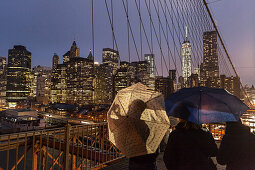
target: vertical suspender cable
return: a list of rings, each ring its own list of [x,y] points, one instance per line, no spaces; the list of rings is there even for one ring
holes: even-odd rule
[[[205,6],[211,20],[215,29],[220,40],[222,46],[231,65],[236,76],[240,83],[242,89],[244,93],[250,104],[251,104],[250,98],[248,96],[245,90],[238,74],[232,62],[229,54],[226,48],[222,38],[220,34],[216,24],[213,18],[209,8],[207,4],[206,0],[203,0],[203,2]]]
[[[129,64],[131,62],[130,53],[130,43],[129,30],[129,25],[127,20],[127,31],[128,45],[128,58]],[[129,18],[129,9],[128,0],[126,0],[126,4],[127,8],[126,6],[127,10],[127,18]]]
[[[95,47],[94,33],[94,0],[91,0],[92,6],[92,18],[91,23],[92,21],[92,44],[93,48],[92,46],[93,52],[93,68],[94,66],[94,60],[95,54],[94,56],[95,52],[95,48],[94,45]]]
[[[113,16],[114,18],[113,13],[113,0],[111,0],[111,17],[112,23],[112,27],[114,27],[114,19]],[[114,39],[112,34],[112,37],[113,49],[114,51]]]
[[[140,54],[142,59],[143,59],[143,55],[142,48],[143,50],[142,36],[142,27],[141,20],[139,20],[140,22],[139,21],[140,26],[139,24],[140,28],[140,46],[141,54]],[[141,9],[141,0],[139,0],[139,12]]]

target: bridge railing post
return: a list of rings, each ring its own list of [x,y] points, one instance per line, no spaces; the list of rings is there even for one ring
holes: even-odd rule
[[[70,133],[71,125],[69,124],[66,125],[65,138],[65,142],[64,157],[64,170],[69,170],[69,153],[70,137]]]

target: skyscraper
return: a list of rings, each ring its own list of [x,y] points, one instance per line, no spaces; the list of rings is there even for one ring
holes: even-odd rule
[[[26,47],[20,45],[16,45],[12,48],[14,49],[9,49],[8,53],[8,57],[7,78],[7,90],[6,94],[7,96],[7,100],[9,107],[15,107],[18,103],[23,101],[27,99],[27,98],[30,94],[31,90],[31,83],[30,79],[31,73],[31,52],[27,51]]]
[[[113,68],[113,75],[115,75],[118,68],[119,58],[119,52],[115,50],[108,48],[104,48],[103,51],[102,58],[103,64],[107,64],[111,67]]]
[[[186,38],[184,42],[182,44],[182,76],[184,79],[184,83],[186,83],[188,79],[189,75],[190,77],[192,72],[191,61],[191,44],[189,40],[188,42],[187,33],[187,28],[186,30]]]
[[[150,73],[149,77],[149,80],[148,87],[153,90],[155,90],[155,67],[154,54],[147,54],[143,55],[145,56],[145,62],[146,60],[149,64],[149,75]]]
[[[94,77],[93,72],[93,61],[87,58],[77,57],[73,57],[75,58],[70,58],[70,61],[66,63],[67,69],[66,73],[67,91],[67,103],[72,104],[76,104],[80,105],[91,104],[93,103],[93,81]]]
[[[70,58],[73,58],[81,56],[80,55],[80,51],[78,47],[77,46],[76,42],[74,40],[70,50]]]
[[[71,58],[79,57],[80,55],[80,51],[78,47],[77,46],[76,42],[74,40],[72,44],[72,45],[69,51],[66,52],[63,56],[63,63],[65,63],[69,61],[70,61]]]
[[[3,106],[7,105],[6,104],[6,58],[4,57],[0,57],[0,107]]]
[[[50,94],[51,76],[51,69],[50,67],[40,66],[41,65],[34,67],[32,70],[31,79],[32,81],[31,96],[36,99],[37,102],[41,104],[48,104],[50,101]]]
[[[114,77],[116,74],[119,67],[119,52],[115,50],[108,48],[104,48],[103,51],[102,55],[102,59],[103,63],[102,64],[103,70],[105,70],[104,76],[106,85],[106,89],[105,89],[107,94],[106,95],[106,100],[108,103],[113,101],[114,93]]]
[[[94,65],[93,60],[90,59],[92,54],[87,57],[89,58],[83,58],[79,56],[79,49],[74,41],[71,48],[63,57],[63,64],[58,64],[56,70],[53,70],[52,77],[51,100],[52,103],[65,103],[81,105],[89,104],[93,104],[93,89],[94,69]]]
[[[176,74],[176,70],[169,70],[169,74],[170,84],[170,94],[174,93],[177,89],[177,81]]]
[[[130,77],[131,77],[129,73],[129,64],[131,63],[125,62],[120,62],[120,67],[117,71],[116,75],[114,77],[114,85],[115,97],[117,93],[118,92],[123,89],[130,86],[131,84]]]
[[[162,93],[166,99],[167,96],[168,97],[171,93],[170,81],[169,77],[157,76],[156,75],[155,86],[155,90]]]
[[[208,78],[212,78],[219,77],[219,67],[218,63],[217,42],[217,35],[216,31],[210,31],[208,32],[204,32],[203,37],[203,52],[204,56],[203,57],[203,61],[200,68],[200,76],[202,83],[206,82]]]
[[[51,89],[50,93],[51,93],[50,99],[51,103],[66,103],[67,99],[67,89],[66,76],[66,72],[67,68],[65,64],[58,64],[56,68],[57,69],[52,70],[51,83]]]
[[[56,68],[59,63],[59,57],[55,52],[53,57],[52,64],[52,70],[56,69]]]
[[[130,65],[130,73],[132,84],[139,82],[140,82],[145,85],[148,86],[149,86],[150,70],[150,64],[146,61],[139,61],[137,62],[132,62]]]
[[[147,61],[149,63],[149,67],[150,77],[155,77],[155,67],[154,54],[146,54],[144,55],[145,61]]]
[[[94,84],[94,101],[95,103],[106,104],[111,104],[111,103],[113,99],[114,88],[113,87],[113,77],[112,73],[113,71],[112,67],[107,64],[96,64],[95,67],[95,76],[93,86]]]

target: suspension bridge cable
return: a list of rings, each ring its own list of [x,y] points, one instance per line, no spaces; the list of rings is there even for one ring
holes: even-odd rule
[[[112,37],[115,43],[114,43],[118,52],[119,52],[118,46],[115,34],[113,24],[111,18],[109,9],[108,5],[107,0],[105,0],[105,5],[107,10],[108,20],[109,20],[112,32]]]
[[[138,12],[139,19],[141,23],[142,28],[145,36],[148,47],[151,54],[153,53],[149,40],[148,36],[145,29],[141,14],[141,11],[138,6],[137,1],[138,0],[135,0],[136,8]],[[158,73],[158,71],[156,67],[155,68],[157,75]]]
[[[131,35],[135,48],[137,56],[139,61],[141,61],[138,50],[134,37],[133,31],[131,26],[129,18],[127,14],[127,10],[125,5],[124,0],[122,0],[122,5],[123,3],[124,10],[126,14],[126,19],[127,17],[128,24],[130,31]]]
[[[229,61],[233,69],[236,76],[240,82],[241,87],[250,104],[252,104],[249,97],[248,96],[243,86],[239,76],[232,62],[228,52],[226,48],[222,38],[218,30],[217,25],[216,25],[211,13],[206,1],[207,0],[203,0],[204,4],[209,15],[215,29],[217,33],[220,40],[222,46]]]

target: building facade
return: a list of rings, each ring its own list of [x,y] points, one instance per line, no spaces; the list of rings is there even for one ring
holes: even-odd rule
[[[93,96],[94,88],[93,90],[94,72],[94,64],[92,59],[91,61],[92,53],[89,54],[88,58],[84,58],[80,57],[79,49],[75,41],[74,41],[70,49],[67,53],[63,55],[63,64],[58,64],[56,69],[52,71],[51,88],[51,103],[65,103],[79,105],[93,104]]]
[[[0,57],[0,107],[2,107],[6,105],[6,84],[7,83],[6,76],[6,58],[4,57]]]
[[[52,61],[52,68],[53,70],[56,69],[56,68],[59,63],[59,56],[55,53],[54,53]]]
[[[217,35],[216,31],[210,31],[208,32],[204,32],[203,37],[203,61],[200,68],[200,76],[202,83],[204,83],[206,82],[208,78],[218,78],[219,76],[219,69],[218,60],[217,45],[218,47],[217,39]]]
[[[116,75],[114,77],[114,85],[115,97],[117,93],[121,90],[125,88],[130,86],[131,84],[131,76],[129,70],[130,63],[128,62],[120,62],[120,67],[117,71]]]
[[[50,97],[51,79],[51,69],[50,67],[40,66],[41,65],[34,67],[32,70],[31,78],[32,84],[31,91],[31,95],[38,103],[43,104],[48,104],[50,101]]]
[[[7,78],[7,89],[6,93],[8,105],[10,107],[16,107],[18,103],[27,100],[28,96],[30,95],[31,89],[31,79],[30,81],[31,73],[31,52],[29,52],[26,48],[26,47],[19,45],[15,45],[13,48],[8,51],[8,57]]]
[[[149,64],[149,80],[148,87],[153,90],[155,90],[155,65],[154,54],[145,54],[144,56],[145,62],[146,60]]]
[[[171,94],[170,81],[169,77],[157,76],[156,75],[155,86],[155,90],[163,94],[165,98],[169,96]]]
[[[146,61],[139,61],[137,62],[132,62],[130,65],[129,71],[131,76],[131,82],[132,80],[131,84],[134,84],[140,82],[148,87],[149,87],[150,83],[150,64]]]
[[[104,48],[103,51],[102,56],[102,60],[103,64],[107,64],[111,67],[113,68],[113,73],[111,74],[115,75],[119,66],[119,52],[115,50],[108,48]]]
[[[184,81],[185,85],[187,81],[189,76],[191,76],[192,72],[191,57],[191,43],[187,40],[185,40],[182,44],[182,76],[184,79]]]
[[[51,80],[51,84],[50,99],[51,103],[66,103],[67,101],[67,81],[66,83],[67,68],[66,64],[58,64],[56,68],[57,69],[52,70]]]
[[[93,61],[86,58],[78,57],[73,57],[72,59],[71,57],[69,62],[65,63],[67,67],[66,73],[67,93],[67,103],[70,104],[83,105],[88,104],[92,104],[93,102],[93,82],[94,76],[93,65]]]
[[[228,77],[224,75],[222,75],[220,76],[221,82],[221,88],[225,89],[226,90],[240,99],[241,97],[241,88],[240,79],[236,77],[232,76]]]

